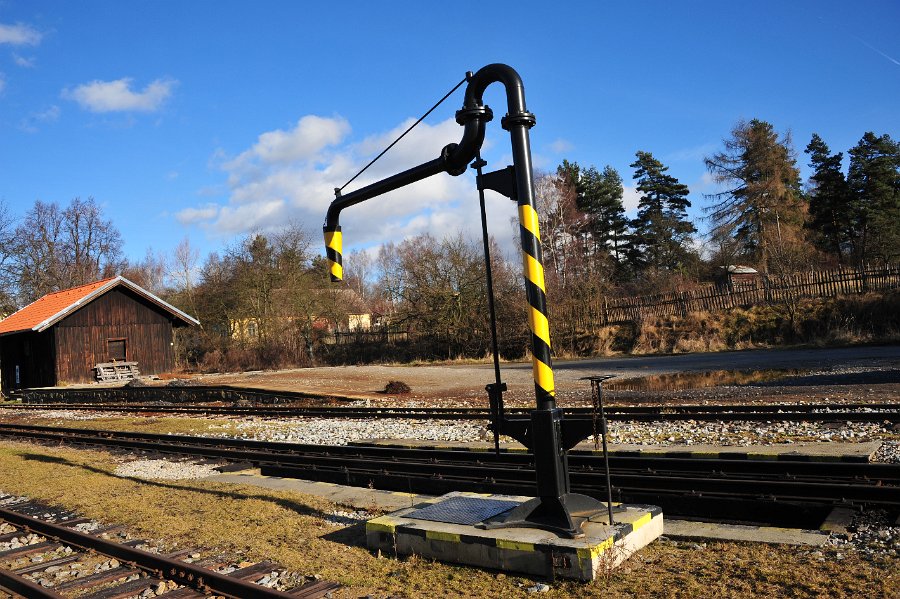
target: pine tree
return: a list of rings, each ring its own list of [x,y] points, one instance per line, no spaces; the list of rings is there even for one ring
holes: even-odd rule
[[[631,258],[634,268],[639,271],[650,269],[654,274],[664,270],[675,271],[683,268],[692,252],[690,248],[691,236],[697,230],[688,219],[686,210],[691,204],[687,197],[689,188],[665,172],[669,169],[648,152],[638,151],[636,155],[637,160],[629,166],[635,169],[634,178],[637,182],[637,190],[641,193],[637,217],[630,223],[633,230]]]
[[[815,132],[805,151],[810,157],[809,166],[814,169],[808,192],[809,204],[809,219],[807,225],[811,231],[813,243],[819,248],[838,257],[839,262],[843,263],[852,234],[852,210],[850,190],[841,168],[842,153],[831,155],[828,146]]]
[[[780,138],[771,124],[755,119],[749,122],[741,121],[733,129],[731,138],[724,140],[725,150],[708,157],[704,161],[715,182],[728,187],[723,191],[706,196],[715,202],[706,209],[715,231],[722,235],[733,236],[743,247],[746,258],[755,262],[767,273],[770,265],[770,246],[777,243],[781,254],[786,243],[795,244],[796,235],[786,235],[786,230],[801,226],[804,219],[804,204],[800,186],[799,173],[788,136]]]
[[[593,166],[579,172],[576,188],[577,192],[576,200],[578,208],[586,214],[587,219],[585,229],[592,241],[594,250],[597,254],[608,252],[619,265],[624,259],[624,251],[627,238],[627,227],[628,221],[625,216],[623,202],[624,189],[621,175],[612,167],[607,165],[601,173]]]
[[[873,259],[889,262],[900,258],[900,187],[900,143],[896,142],[887,134],[877,137],[873,132],[867,132],[855,147],[849,151],[851,158],[847,182],[853,197],[854,219],[853,217],[855,256],[861,264]]]

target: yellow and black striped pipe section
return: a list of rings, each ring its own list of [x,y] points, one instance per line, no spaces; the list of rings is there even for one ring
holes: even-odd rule
[[[527,300],[529,304],[529,325],[532,332],[533,376],[539,406],[547,401],[552,401],[555,395],[554,379],[552,368],[550,335],[546,304],[546,293],[541,251],[538,217],[535,207],[520,199],[519,210],[520,230]]]
[[[324,236],[326,247],[326,255],[328,262],[331,282],[339,282],[343,280],[342,256],[342,238],[341,227],[337,226],[335,230],[324,230]]]

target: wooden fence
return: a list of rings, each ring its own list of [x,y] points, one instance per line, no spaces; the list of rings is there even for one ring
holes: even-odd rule
[[[410,333],[405,330],[392,330],[374,329],[374,330],[346,332],[336,331],[323,338],[323,342],[330,345],[334,344],[339,345],[355,344],[378,343],[387,344],[392,343],[405,342],[410,339]]]
[[[566,323],[554,335],[564,337],[578,329],[592,329],[599,326],[621,324],[656,317],[677,316],[686,317],[689,313],[703,311],[712,312],[767,303],[784,303],[812,297],[831,297],[900,288],[900,264],[891,266],[804,272],[788,275],[760,274],[753,280],[720,285],[708,285],[683,291],[634,297],[608,298],[571,307],[571,312],[551,315],[551,323]],[[421,341],[429,337],[427,333],[416,333],[394,328],[347,332],[333,332],[321,339],[324,344],[332,346],[363,345],[378,345],[391,346],[398,343]],[[521,338],[521,346],[526,347],[528,336]],[[516,337],[514,345],[520,341]]]
[[[793,301],[799,298],[831,297],[900,288],[900,264],[891,266],[804,272],[787,275],[759,274],[754,281],[719,286],[711,285],[696,289],[628,298],[611,298],[604,301],[601,312],[603,324],[616,324],[644,319],[651,317],[684,316],[691,312],[706,311],[712,312],[742,306]]]

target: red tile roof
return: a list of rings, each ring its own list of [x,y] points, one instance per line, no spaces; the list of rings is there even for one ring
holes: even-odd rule
[[[147,291],[121,277],[113,277],[49,294],[42,297],[3,320],[0,320],[0,335],[31,330],[43,330],[76,309],[82,301],[95,299],[97,292],[100,296],[107,290],[123,284],[147,298],[186,322],[197,324],[196,320],[173,307]]]

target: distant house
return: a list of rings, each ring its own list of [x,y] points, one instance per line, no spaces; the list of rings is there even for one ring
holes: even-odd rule
[[[372,315],[369,313],[354,314],[348,314],[348,332],[364,332],[372,329]]]
[[[752,267],[740,265],[730,265],[720,267],[720,279],[719,283],[725,285],[731,289],[755,286],[759,276],[758,271]]]
[[[137,362],[142,374],[148,375],[171,371],[174,367],[173,328],[197,325],[198,321],[143,288],[120,276],[57,292],[46,295],[0,321],[0,384],[4,393],[12,389],[51,386],[67,383],[83,383],[95,380],[95,369],[98,364],[123,361]]]
[[[334,333],[363,332],[369,331],[374,325],[373,314],[369,312],[364,299],[354,290],[347,288],[326,290],[324,301],[332,302],[343,314],[337,317],[314,314],[311,318],[304,314],[291,315],[288,307],[291,303],[288,289],[274,289],[272,305],[278,311],[264,319],[251,316],[229,318],[229,334],[233,340],[251,344],[263,338],[267,338],[279,333],[291,330],[305,330],[310,327],[317,337]]]

